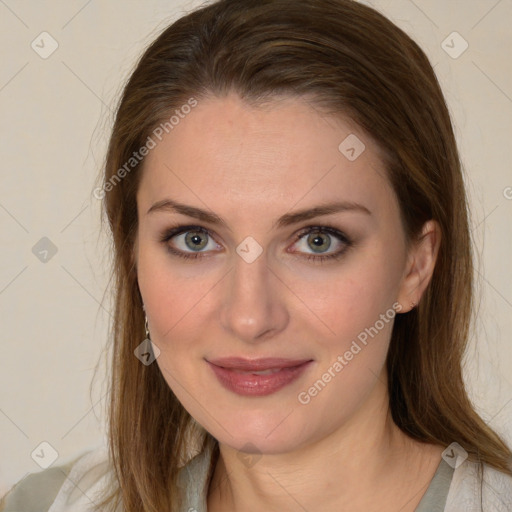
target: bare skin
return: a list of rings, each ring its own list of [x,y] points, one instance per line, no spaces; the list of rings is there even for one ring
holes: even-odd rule
[[[426,222],[420,243],[407,244],[400,218],[399,207],[381,161],[379,149],[351,120],[326,118],[304,100],[289,97],[262,109],[250,107],[233,94],[226,97],[203,100],[148,154],[137,197],[139,223],[135,251],[139,285],[147,313],[152,340],[162,352],[156,361],[165,379],[188,412],[219,441],[221,453],[208,493],[208,512],[279,510],[284,511],[311,511],[412,512],[421,499],[441,459],[442,447],[415,442],[400,431],[390,418],[385,363],[395,314],[404,314],[419,301],[432,275],[440,241],[437,223]],[[242,396],[222,386],[207,361],[228,355],[254,359],[268,357],[312,360],[307,370],[284,388],[264,396]],[[345,202],[345,210],[301,220],[297,224],[276,226],[280,216],[332,202]],[[324,254],[341,254],[321,263],[307,258],[319,255],[306,228],[328,226],[345,234],[345,240],[331,233],[319,235],[328,247]],[[217,214],[225,225],[154,205],[168,199]],[[338,372],[332,369],[339,356],[346,354],[360,333],[373,326],[377,331]],[[365,150],[351,161],[337,147],[351,134],[364,143]],[[251,236],[263,252],[250,264],[236,251]],[[178,225],[189,229],[163,241],[165,232]],[[187,232],[204,243],[198,251],[186,241]],[[251,450],[261,457],[252,465],[242,455]],[[318,379],[329,380],[320,392],[309,391]],[[198,257],[183,258],[171,251]]]
[[[221,445],[221,454],[209,487],[208,502],[208,512],[282,510],[299,512],[320,510],[329,512],[350,511],[414,512],[429,485],[440,462],[443,447],[414,441],[398,430],[390,417],[379,416],[379,421],[374,423],[366,408],[369,402],[362,407],[353,424],[338,432],[332,438],[326,439],[298,455],[281,456],[263,455],[252,467],[248,467],[236,451]],[[382,410],[387,408],[386,395],[379,385]]]

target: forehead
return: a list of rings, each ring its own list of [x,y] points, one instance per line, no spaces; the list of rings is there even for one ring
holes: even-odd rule
[[[147,155],[137,200],[146,203],[163,199],[166,195],[188,199],[199,207],[200,202],[229,210],[230,205],[240,216],[245,211],[265,213],[261,208],[263,199],[268,206],[278,204],[282,207],[305,206],[319,201],[340,200],[361,201],[365,199],[375,204],[390,199],[393,193],[386,178],[378,147],[349,119],[336,118],[322,114],[311,102],[297,98],[284,98],[256,108],[247,104],[234,93],[222,98],[212,97],[201,101],[170,130]]]

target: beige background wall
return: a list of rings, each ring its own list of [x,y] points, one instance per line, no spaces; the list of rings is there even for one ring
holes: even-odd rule
[[[104,430],[102,415],[105,389],[101,367],[90,397],[89,390],[95,364],[106,341],[111,307],[103,295],[107,282],[107,256],[105,240],[99,233],[99,202],[92,193],[105,151],[113,104],[134,61],[141,51],[172,19],[201,2],[166,1],[76,0],[0,0],[0,39],[2,59],[0,70],[1,148],[0,171],[0,310],[2,339],[0,365],[0,493],[29,472],[36,472],[56,454],[56,465],[101,442]],[[511,0],[375,0],[367,3],[375,6],[416,39],[429,55],[441,80],[453,117],[467,176],[473,214],[472,227],[477,247],[481,297],[480,314],[467,360],[467,378],[471,395],[485,419],[512,439],[512,229],[512,75],[510,62],[512,7]],[[48,55],[56,43],[58,48]]]

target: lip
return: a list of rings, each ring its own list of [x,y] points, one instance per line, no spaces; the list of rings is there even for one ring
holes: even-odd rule
[[[220,383],[227,389],[237,394],[245,396],[264,396],[274,393],[295,381],[310,365],[313,361],[309,359],[294,360],[281,358],[274,358],[248,359],[236,357],[207,360],[207,361]],[[270,372],[265,374],[256,374],[250,372],[262,372],[264,371]]]

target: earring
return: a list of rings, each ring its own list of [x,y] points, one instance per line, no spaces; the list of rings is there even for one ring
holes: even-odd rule
[[[145,320],[145,338],[135,350],[134,352],[136,356],[144,365],[148,366],[160,355],[160,351],[158,347],[154,344],[150,338],[150,334],[149,329],[147,316],[148,315],[144,314]]]
[[[145,341],[151,341],[150,336],[148,322],[147,316],[145,314],[145,334],[146,336]]]

